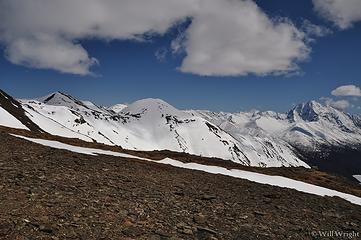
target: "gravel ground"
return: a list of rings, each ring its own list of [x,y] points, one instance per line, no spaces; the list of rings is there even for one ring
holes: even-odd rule
[[[335,197],[321,197],[303,193],[294,190],[268,186],[230,177],[180,169],[169,166],[129,159],[106,156],[91,156],[53,149],[35,144],[11,136],[0,130],[0,239],[165,239],[318,239],[320,233],[315,231],[340,231],[344,233],[361,233],[361,207]],[[346,185],[345,189],[354,188]]]

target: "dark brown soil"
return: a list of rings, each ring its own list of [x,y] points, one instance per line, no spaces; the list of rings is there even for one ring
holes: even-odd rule
[[[112,146],[91,142],[86,142],[76,139],[66,138],[52,135],[45,133],[31,132],[23,130],[8,128],[0,126],[0,131],[16,134],[32,138],[38,138],[58,141],[77,146],[101,149],[126,153],[141,157],[159,160],[169,157],[187,163],[191,162],[196,163],[224,167],[230,169],[238,169],[252,171],[265,174],[283,176],[317,185],[343,192],[348,193],[361,197],[361,185],[356,181],[352,181],[340,175],[337,176],[333,175],[313,169],[307,169],[302,167],[288,168],[270,168],[252,167],[244,166],[234,162],[216,158],[210,158],[197,156],[185,153],[175,152],[166,150],[146,152],[147,151],[136,151],[123,149],[117,146]]]
[[[361,207],[338,198],[322,197],[301,193],[293,190],[263,185],[229,177],[176,168],[164,165],[108,156],[91,156],[53,149],[28,142],[8,135],[4,131],[0,131],[0,239],[180,239],[313,239],[310,232],[319,230],[326,231],[361,232]]]

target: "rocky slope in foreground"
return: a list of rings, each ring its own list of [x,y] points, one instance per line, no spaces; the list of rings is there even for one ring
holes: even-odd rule
[[[335,197],[320,197],[292,190],[254,183],[245,180],[182,169],[130,159],[107,156],[91,156],[53,149],[15,138],[0,130],[0,161],[0,235],[2,239],[287,239],[313,239],[312,232],[321,230],[328,231],[361,232],[361,207]],[[344,187],[355,193],[360,192],[359,186],[345,183]],[[339,183],[343,180],[328,178],[325,184],[333,185],[333,180]],[[297,169],[279,168],[280,172],[297,171]]]

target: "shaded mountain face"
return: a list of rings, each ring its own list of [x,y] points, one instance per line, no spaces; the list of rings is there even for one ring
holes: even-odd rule
[[[304,157],[311,152],[320,152],[326,145],[330,150],[334,146],[341,148],[345,146],[352,148],[359,146],[361,142],[360,116],[350,115],[328,106],[313,101],[297,105],[286,114],[269,111],[263,112],[258,111],[235,113],[218,113],[207,111],[184,111],[177,109],[160,99],[143,99],[128,105],[118,105],[108,108],[102,107],[87,101],[81,101],[72,96],[60,92],[56,92],[34,100],[21,100],[17,103],[27,120],[42,131],[68,138],[78,138],[85,141],[120,146],[126,149],[151,151],[156,150],[168,150],[188,153],[196,155],[221,158],[245,165],[267,167],[292,166],[301,166],[308,167],[307,161],[311,166],[316,161],[309,161]]]
[[[300,118],[304,121],[311,122],[315,122],[319,120],[319,113],[322,112],[322,105],[314,101],[309,101],[311,102],[308,102],[296,105],[293,109],[289,111],[287,117],[290,121],[295,122],[299,121]]]

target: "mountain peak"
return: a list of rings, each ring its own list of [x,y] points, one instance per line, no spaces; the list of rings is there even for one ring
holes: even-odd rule
[[[108,109],[116,113],[118,113],[123,112],[121,111],[127,107],[127,105],[125,104],[116,104],[110,107],[108,107]]]
[[[288,113],[287,118],[293,121],[296,121],[298,117],[304,120],[309,122],[318,121],[319,119],[319,114],[324,111],[322,110],[327,107],[318,102],[314,100],[312,100],[307,102],[301,103],[293,107]]]
[[[168,103],[161,99],[157,98],[144,98],[146,99],[142,99],[135,102],[134,103],[142,104],[151,106],[152,105],[169,105]]]
[[[68,107],[72,109],[78,109],[76,110],[85,109],[93,109],[89,106],[95,105],[89,102],[85,101],[86,102],[81,101],[70,95],[59,91],[58,91],[36,99],[38,101],[48,105],[59,106],[63,106]]]
[[[63,102],[67,102],[76,100],[75,98],[69,95],[59,91],[57,91],[52,93],[51,93],[45,96],[37,98],[38,101],[52,105],[59,105]]]
[[[325,125],[334,126],[329,129],[337,128],[343,132],[350,133],[356,131],[355,129],[359,128],[361,124],[359,119],[351,114],[347,114],[331,106],[322,104],[316,101],[311,101],[297,105],[288,113],[287,118],[292,122],[297,122],[300,120],[307,122],[318,122],[324,127]]]
[[[325,105],[321,104],[321,103],[314,100],[312,100],[296,105],[298,106],[302,106],[304,108],[310,108],[314,110],[315,110],[326,107]]]
[[[176,113],[180,111],[174,107],[163,100],[162,99],[154,98],[147,98],[145,99],[139,100],[131,104],[124,109],[123,108],[123,112],[130,112],[137,113],[147,111],[158,111],[173,114],[171,113]]]

